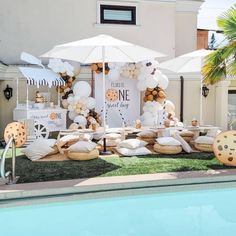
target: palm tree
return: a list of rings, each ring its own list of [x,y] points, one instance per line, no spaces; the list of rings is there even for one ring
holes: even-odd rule
[[[213,84],[226,78],[226,75],[232,76],[236,76],[236,4],[227,11],[228,12],[223,13],[217,20],[218,27],[223,31],[228,42],[227,45],[221,47],[206,57],[202,70],[203,78],[205,84]]]

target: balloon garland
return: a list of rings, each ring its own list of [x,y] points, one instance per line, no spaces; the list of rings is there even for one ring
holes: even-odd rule
[[[98,74],[102,73],[103,69],[103,63],[95,63],[91,64],[91,70],[97,73]],[[109,73],[110,69],[107,62],[106,64],[105,62],[105,74],[107,75]]]
[[[65,81],[65,85],[61,86],[57,86],[57,91],[58,91],[65,97],[62,99],[66,99],[71,92],[70,91],[72,87],[74,81],[76,77],[80,72],[80,64],[76,64],[72,65],[72,63],[64,62],[60,59],[49,59],[48,67],[53,71],[56,73],[60,74],[60,75],[63,79]]]

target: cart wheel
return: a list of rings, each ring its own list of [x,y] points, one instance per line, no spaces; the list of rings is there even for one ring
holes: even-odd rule
[[[34,128],[34,130],[36,138],[46,138],[46,140],[49,136],[49,132],[45,125],[44,125],[40,123],[36,122]]]

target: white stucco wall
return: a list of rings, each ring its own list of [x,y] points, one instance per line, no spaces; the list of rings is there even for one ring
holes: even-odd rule
[[[54,45],[89,37],[99,34],[109,34],[120,39],[128,41],[165,53],[168,57],[161,60],[166,60],[173,57],[196,49],[196,35],[197,29],[196,25],[197,17],[197,12],[201,4],[201,0],[153,0],[107,1],[109,2],[125,4],[126,3],[136,4],[138,11],[137,17],[138,25],[134,26],[122,25],[102,25],[97,22],[97,0],[91,0],[14,0],[8,1],[4,0],[0,0],[0,60],[6,63],[13,64],[21,64],[20,57],[20,52],[25,51],[38,56],[52,48]],[[0,129],[1,137],[5,125],[12,120],[12,112],[15,106],[15,95],[10,101],[6,101],[1,92],[0,94]],[[180,85],[178,80],[172,79],[167,90],[168,96],[176,105],[176,113],[179,117],[179,103]],[[0,81],[0,92],[9,84],[16,92],[15,82],[10,80],[17,78],[13,73],[7,75],[0,72],[0,77],[4,77],[5,81]],[[196,113],[192,110],[192,102],[186,99],[184,112],[186,122],[189,122],[193,116],[197,117]],[[196,86],[185,84],[190,87],[186,92],[186,98],[188,94],[197,93]],[[25,92],[23,86],[20,90],[21,97]],[[195,97],[193,103],[198,104],[199,98]],[[31,98],[34,98],[35,90],[31,90]],[[213,117],[206,118],[211,122]],[[52,96],[56,99],[56,95],[54,92]]]

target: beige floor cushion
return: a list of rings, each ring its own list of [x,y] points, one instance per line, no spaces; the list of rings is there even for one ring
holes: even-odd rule
[[[154,138],[147,138],[141,137],[137,137],[137,139],[147,142],[149,145],[154,145],[156,141],[156,139]]]
[[[91,151],[86,153],[80,152],[74,152],[68,151],[67,155],[69,159],[74,160],[82,161],[95,159],[99,157],[99,151],[96,149],[95,149]]]
[[[158,143],[157,142],[154,146],[154,151],[162,154],[177,154],[181,152],[182,150],[182,149],[181,145],[161,145]]]
[[[211,144],[207,144],[195,143],[194,146],[197,150],[204,152],[213,152],[213,145]]]
[[[231,130],[233,131],[229,131],[223,132],[217,135],[214,141],[213,146],[213,150],[215,155],[217,159],[226,165],[235,166],[236,166],[236,130]]]
[[[192,138],[193,140],[194,134],[192,131],[181,131],[179,134],[185,141],[189,143],[190,141],[191,143]]]

